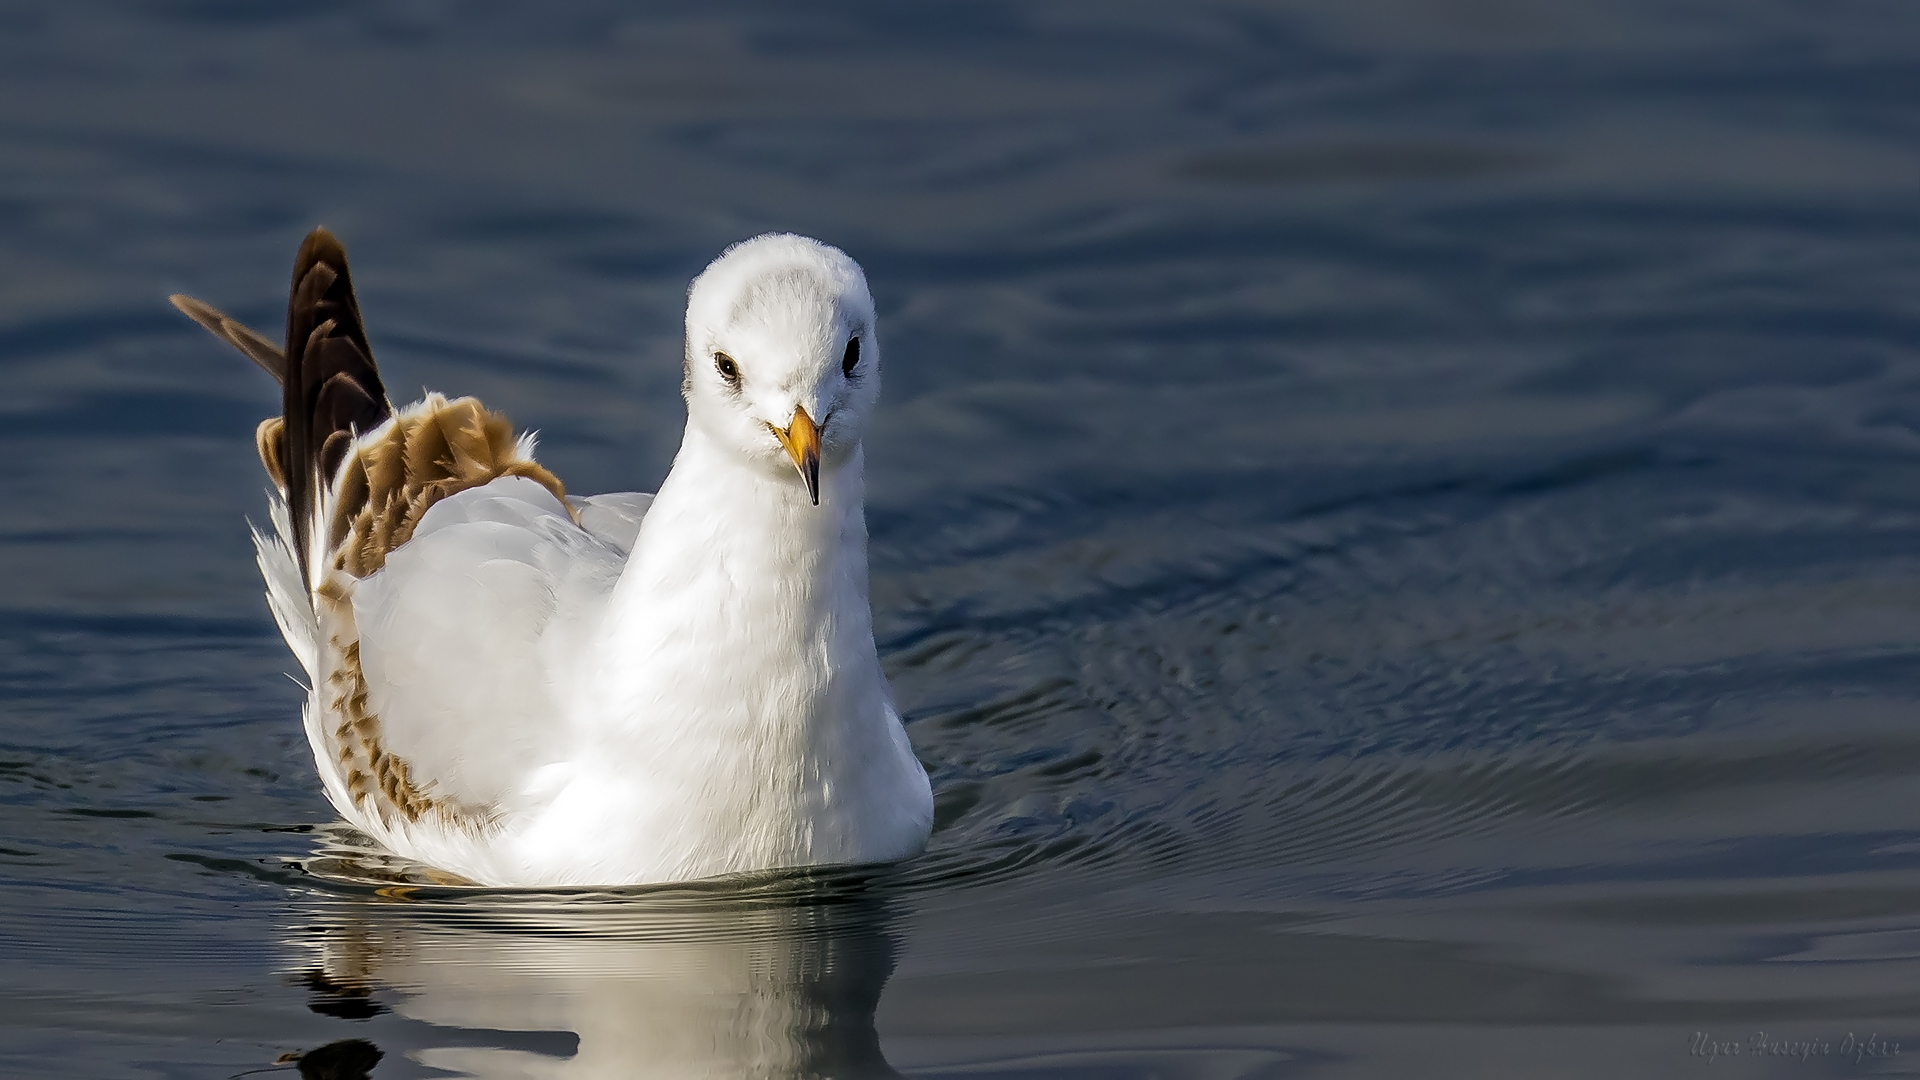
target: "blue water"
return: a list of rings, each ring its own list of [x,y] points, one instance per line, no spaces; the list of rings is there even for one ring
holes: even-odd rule
[[[1912,1072],[1920,1051],[1920,9],[1900,3],[1301,0],[1292,3],[308,4],[0,3],[0,704],[0,1074],[28,1077],[224,1077],[302,1053],[278,1075],[407,1077],[866,1076],[1057,1078],[1853,1076]],[[312,774],[286,655],[260,597],[244,521],[265,515],[252,427],[277,406],[270,380],[166,307],[183,290],[274,329],[298,238],[322,222],[344,238],[389,389],[473,393],[542,434],[542,458],[576,491],[653,488],[679,439],[679,318],[687,281],[727,243],[774,228],[819,235],[865,264],[888,346],[887,394],[868,446],[875,613],[883,657],[940,804],[932,849],[898,868],[642,895],[521,895],[439,889],[337,826]]]

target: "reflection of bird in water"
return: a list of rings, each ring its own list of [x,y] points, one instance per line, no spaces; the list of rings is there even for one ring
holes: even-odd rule
[[[893,1077],[873,1026],[875,1011],[897,948],[882,902],[820,895],[753,900],[705,895],[668,904],[630,896],[570,899],[472,896],[394,902],[385,898],[325,899],[311,918],[325,927],[318,938],[299,941],[318,952],[318,966],[306,977],[326,1006],[344,996],[363,1004],[374,999],[400,1017],[435,1025],[408,1057],[463,1076],[516,1078]]]
[[[880,359],[873,303],[861,268],[838,249],[795,235],[767,235],[732,247],[694,281],[687,305],[684,389],[689,418],[676,460],[658,493],[573,498],[533,456],[533,440],[472,398],[393,407],[374,362],[339,242],[315,229],[296,256],[285,350],[198,301],[175,296],[176,305],[283,382],[283,413],[259,426],[259,455],[278,488],[272,534],[256,534],[272,612],[312,682],[305,725],[327,795],[342,815],[395,852],[487,885],[613,885],[686,880],[777,868],[888,861],[918,852],[928,837],[933,808],[927,776],[914,757],[877,660],[868,595],[862,435],[879,393]]]

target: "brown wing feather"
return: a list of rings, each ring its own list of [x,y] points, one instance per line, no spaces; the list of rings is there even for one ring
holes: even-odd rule
[[[284,447],[281,459],[298,561],[311,587],[317,571],[308,565],[309,539],[322,486],[334,477],[355,435],[373,430],[392,414],[362,323],[342,244],[322,227],[307,235],[295,259],[289,303],[286,352],[288,372],[283,388]]]
[[[307,235],[296,257],[289,306],[287,351],[206,303],[178,293],[170,298],[175,307],[253,360],[283,385],[283,414],[261,422],[255,436],[263,466],[288,499],[302,572],[314,589],[324,575],[305,565],[319,497],[333,486],[326,547],[334,567],[362,577],[383,565],[387,553],[410,537],[421,516],[439,499],[504,475],[526,476],[544,485],[565,503],[563,484],[542,466],[520,458],[511,422],[472,399],[446,400],[436,395],[407,412],[384,437],[362,445],[350,463],[345,458],[356,437],[372,431],[393,415],[368,344],[341,243],[322,227]]]
[[[173,294],[168,298],[174,306],[217,337],[236,348],[284,386],[286,378],[287,359],[281,348],[256,331],[205,303],[183,294]]]

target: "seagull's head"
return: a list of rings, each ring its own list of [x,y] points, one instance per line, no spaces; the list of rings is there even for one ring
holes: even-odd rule
[[[853,456],[880,391],[880,357],[873,304],[862,269],[842,251],[818,241],[791,234],[768,234],[731,246],[691,283],[686,320],[686,363],[683,389],[691,421],[717,442],[782,475],[797,478],[817,506],[821,470],[835,470]]]

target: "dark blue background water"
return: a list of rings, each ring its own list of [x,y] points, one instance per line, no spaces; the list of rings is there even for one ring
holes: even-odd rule
[[[1920,1058],[1920,10],[1906,3],[1301,0],[1293,3],[281,4],[0,4],[0,859],[0,1074],[42,1077],[220,1077],[351,1038],[384,1052],[374,1076],[884,1075],[1029,1078],[1819,1076],[1912,1072]],[[869,448],[875,609],[882,652],[941,803],[930,853],[887,874],[665,898],[480,896],[378,884],[320,796],[243,526],[264,513],[252,426],[276,406],[270,381],[165,306],[184,290],[274,330],[298,237],[320,222],[346,239],[388,386],[476,394],[543,433],[543,456],[576,491],[654,487],[679,439],[679,316],[687,280],[727,243],[773,228],[819,235],[864,262],[882,309],[888,395]]]

